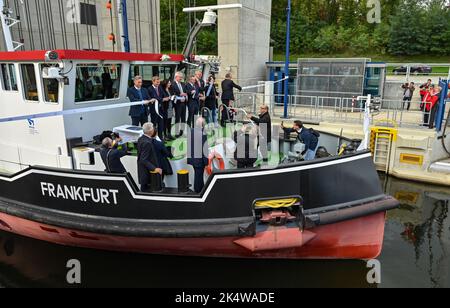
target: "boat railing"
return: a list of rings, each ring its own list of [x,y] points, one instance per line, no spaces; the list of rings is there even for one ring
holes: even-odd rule
[[[288,95],[288,117],[313,122],[337,122],[357,124],[363,124],[364,120],[365,102],[352,97],[340,97],[338,94],[333,97],[306,95]],[[409,110],[407,104],[401,99],[382,99],[379,110],[372,117],[374,122],[380,122],[385,121],[389,123],[395,122],[398,127],[403,127],[423,129],[428,128],[430,116],[430,112],[426,105],[422,106],[416,103],[412,104]],[[267,95],[259,93],[238,93],[236,106],[248,112],[255,112],[259,106],[264,104],[270,107],[270,112],[273,117],[282,117],[284,113],[284,96],[280,95]],[[450,108],[448,105],[447,112]]]

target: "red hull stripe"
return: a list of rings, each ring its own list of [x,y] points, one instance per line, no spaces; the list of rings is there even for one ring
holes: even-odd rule
[[[84,232],[51,226],[5,214],[0,212],[1,230],[18,234],[24,236],[57,244],[103,250],[157,254],[191,256],[245,258],[282,259],[372,259],[378,257],[381,252],[384,236],[385,212],[347,221],[315,228],[305,233],[302,245],[288,245],[274,250],[252,251],[235,243],[243,238],[228,237],[206,238],[168,238],[128,237]]]
[[[92,60],[115,61],[131,61],[162,62],[161,59],[163,54],[130,53],[118,52],[92,51],[69,50],[55,50],[58,54],[60,60]],[[48,51],[19,51],[15,52],[0,52],[0,61],[45,61],[45,56]],[[169,61],[181,62],[185,58],[181,55],[169,55],[171,59]]]

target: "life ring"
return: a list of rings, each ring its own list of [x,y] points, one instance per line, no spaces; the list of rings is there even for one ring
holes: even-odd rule
[[[208,160],[208,166],[206,167],[206,171],[208,175],[211,175],[213,173],[214,169],[214,165],[215,161],[217,161],[219,168],[217,169],[221,170],[225,170],[225,162],[223,158],[220,154],[216,152],[213,152],[209,155]]]

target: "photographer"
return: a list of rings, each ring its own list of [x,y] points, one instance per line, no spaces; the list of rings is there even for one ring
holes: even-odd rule
[[[115,135],[113,136],[104,138],[102,142],[102,146],[100,152],[101,157],[106,167],[106,172],[116,174],[123,174],[127,173],[127,172],[121,161],[121,158],[127,155],[128,150],[126,144],[121,144],[122,148],[118,149],[119,144],[123,141],[119,136]]]
[[[215,83],[216,81],[215,76],[211,75],[208,80],[208,82],[205,87],[206,91],[206,95],[205,106],[207,108],[211,111],[211,119],[209,117],[205,117],[208,122],[211,120],[215,124],[217,124],[217,118],[218,100],[219,94]]]
[[[406,109],[409,111],[411,106],[411,102],[413,98],[415,90],[416,90],[415,85],[412,81],[411,83],[407,83],[402,86],[403,91],[404,89],[403,98],[403,109],[405,109],[405,105],[406,103],[407,107]]]

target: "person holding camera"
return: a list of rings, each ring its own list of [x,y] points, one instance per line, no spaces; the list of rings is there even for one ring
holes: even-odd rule
[[[104,138],[102,142],[102,146],[100,152],[101,157],[104,164],[106,168],[105,172],[116,174],[124,174],[128,172],[121,162],[121,158],[127,155],[128,150],[125,143],[121,144],[123,140],[117,135],[112,135],[114,136]],[[121,149],[119,149],[119,145],[121,145]]]
[[[218,99],[219,95],[216,84],[215,85],[216,80],[214,76],[212,75],[210,76],[209,77],[208,82],[205,87],[206,91],[205,96],[206,98],[205,103],[205,107],[208,108],[211,112],[211,120],[209,117],[205,117],[208,122],[211,121],[215,124],[217,124],[217,119]]]
[[[403,109],[405,109],[405,103],[407,106],[407,110],[409,111],[411,106],[411,102],[415,91],[416,90],[415,85],[412,81],[411,83],[407,83],[402,86],[403,91],[404,89],[403,100]]]

